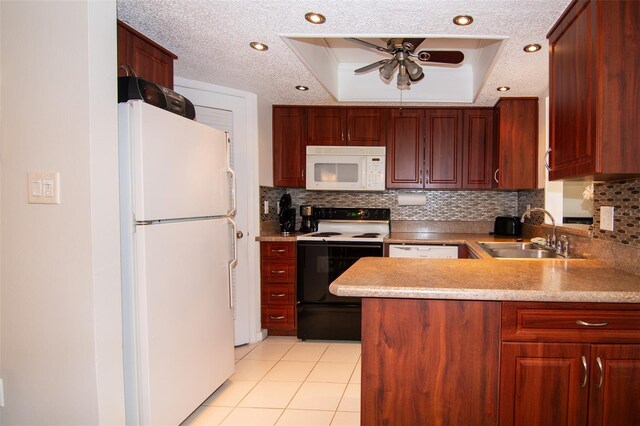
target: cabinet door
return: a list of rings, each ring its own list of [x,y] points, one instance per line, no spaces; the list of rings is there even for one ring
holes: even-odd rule
[[[591,351],[591,370],[589,416],[589,425],[625,426],[640,423],[640,345],[593,345]]]
[[[502,343],[500,386],[500,409],[499,424],[503,426],[520,425],[582,426],[586,424],[588,397],[588,373],[583,364],[589,361],[590,349],[589,344],[510,343]]]
[[[348,108],[346,112],[347,140],[347,145],[356,146],[385,146],[385,129],[386,123],[385,116],[386,110],[379,108]]]
[[[387,188],[423,188],[424,138],[424,111],[416,109],[391,109],[387,129]]]
[[[497,105],[499,116],[498,140],[499,170],[497,174],[500,189],[537,189],[538,130],[538,98],[502,98]]]
[[[345,110],[342,108],[307,108],[307,145],[346,145],[345,124]]]
[[[465,189],[491,189],[493,177],[493,158],[492,160],[493,150],[494,133],[493,126],[493,110],[488,109],[486,110],[465,110],[464,115],[463,148],[463,183],[462,187]]]
[[[305,120],[304,108],[273,107],[273,162],[274,186],[279,187],[305,187],[304,172],[306,157],[306,146],[304,142]]]
[[[424,174],[425,188],[440,189],[462,189],[462,142],[463,136],[462,127],[463,115],[461,110],[427,110],[425,122],[425,169]]]
[[[599,55],[603,52],[597,48],[596,29],[596,2],[577,2],[551,34],[549,42],[550,62],[549,86],[550,92],[550,180],[585,175],[595,172],[596,86],[598,72],[594,55]]]

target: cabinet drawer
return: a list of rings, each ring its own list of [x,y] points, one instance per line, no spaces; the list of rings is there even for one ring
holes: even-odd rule
[[[262,242],[261,245],[261,257],[264,259],[295,259],[296,243],[278,242]]]
[[[295,305],[295,293],[293,284],[281,284],[263,283],[262,290],[262,304],[277,305]]]
[[[559,342],[640,342],[640,305],[622,304],[537,303],[504,302],[502,316],[502,341],[536,341]]]
[[[262,306],[262,327],[266,329],[290,329],[295,328],[295,312],[293,306]]]
[[[262,282],[280,282],[293,283],[295,280],[295,264],[291,261],[280,261],[264,260],[262,263]]]

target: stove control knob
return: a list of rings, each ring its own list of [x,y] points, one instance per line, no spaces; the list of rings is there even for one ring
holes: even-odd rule
[[[362,215],[365,219],[370,217],[370,212],[366,210],[365,210]]]

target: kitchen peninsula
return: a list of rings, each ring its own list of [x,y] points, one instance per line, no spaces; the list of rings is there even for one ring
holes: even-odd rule
[[[525,419],[533,424],[588,424],[633,424],[631,417],[640,410],[640,402],[636,396],[640,386],[640,276],[609,268],[596,260],[511,260],[490,258],[471,240],[466,245],[479,259],[432,259],[362,258],[330,285],[331,293],[342,296],[363,297],[362,338],[362,424],[472,424],[476,425],[519,424]]]

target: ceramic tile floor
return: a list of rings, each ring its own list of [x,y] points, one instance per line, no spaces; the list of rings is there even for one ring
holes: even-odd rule
[[[234,425],[256,426],[261,425],[293,425],[297,426],[328,425],[360,425],[360,342],[301,341],[293,337],[276,337],[272,336],[259,343],[235,348],[236,372],[181,425],[186,426]]]

